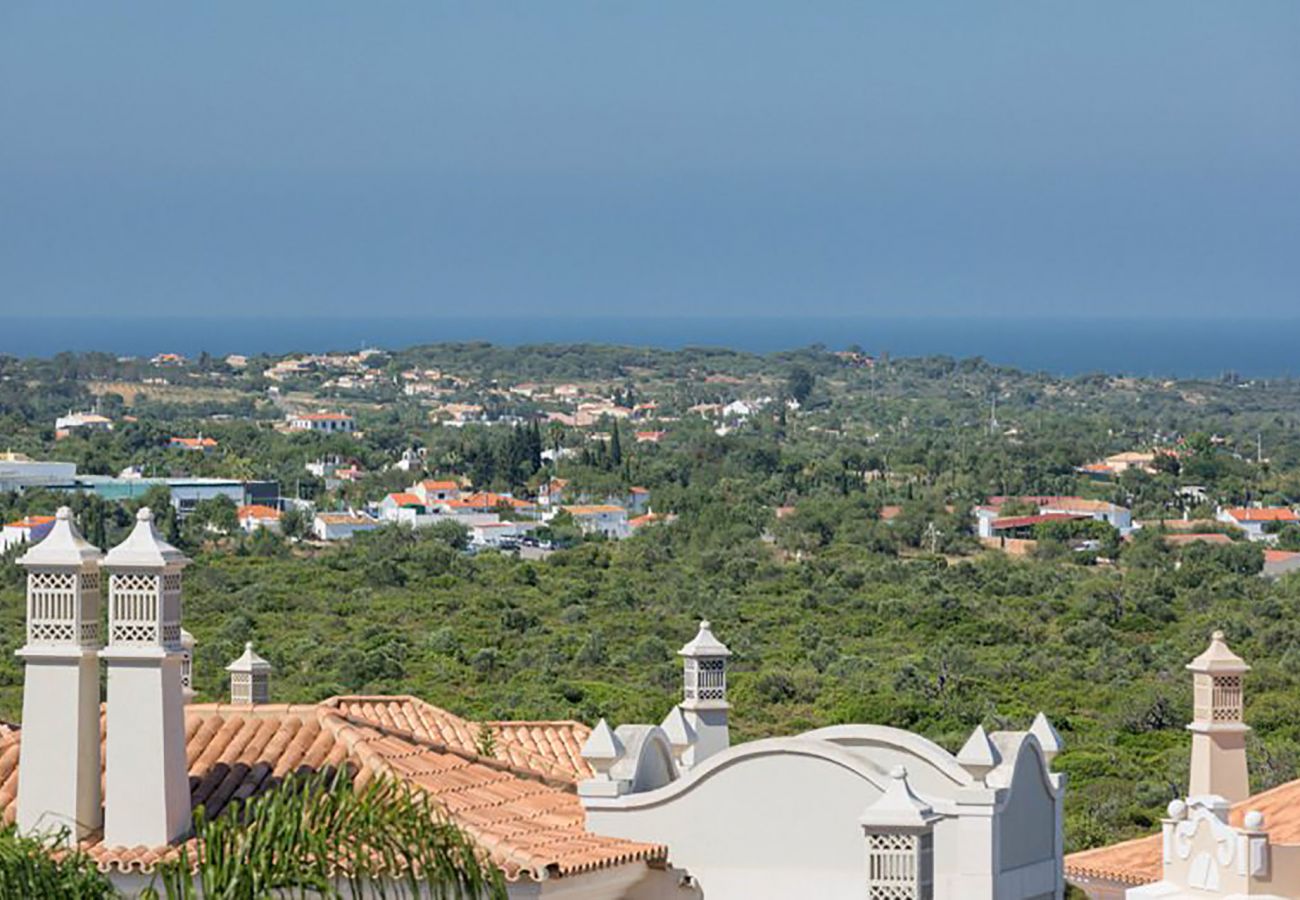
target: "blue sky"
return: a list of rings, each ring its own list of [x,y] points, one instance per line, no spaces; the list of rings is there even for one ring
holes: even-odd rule
[[[968,3],[564,2],[515,4],[408,2],[59,3],[11,0],[0,6],[0,310],[12,313],[511,315],[1066,314],[1297,315],[1300,309],[1300,5],[1291,0]]]

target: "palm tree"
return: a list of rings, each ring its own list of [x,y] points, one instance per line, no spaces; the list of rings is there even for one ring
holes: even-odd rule
[[[210,821],[199,810],[195,812],[196,859],[185,852],[159,867],[153,887],[143,896],[171,900],[250,900],[263,897],[382,898],[422,897],[440,900],[504,900],[507,891],[501,874],[462,832],[446,821],[427,796],[390,779],[376,779],[357,789],[344,772],[332,776],[319,774],[297,777]]]

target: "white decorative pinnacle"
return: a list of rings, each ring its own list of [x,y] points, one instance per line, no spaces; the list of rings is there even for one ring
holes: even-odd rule
[[[970,772],[977,780],[981,780],[1000,763],[1000,756],[990,740],[982,725],[978,725],[956,756],[957,762]]]
[[[1215,630],[1211,637],[1211,643],[1205,651],[1185,667],[1190,671],[1211,674],[1239,674],[1251,670],[1249,666],[1227,646],[1224,633],[1220,630]]]
[[[679,655],[684,657],[703,658],[729,657],[732,653],[725,645],[714,636],[711,630],[711,623],[707,620],[701,620],[697,634],[693,639],[681,648]]]
[[[695,731],[687,719],[680,706],[674,706],[663,721],[660,726],[668,738],[675,754],[679,755],[696,742],[697,736]]]
[[[80,567],[99,561],[103,556],[102,551],[84,539],[76,527],[69,508],[64,506],[57,510],[54,524],[47,536],[28,550],[17,562],[27,567]]]
[[[1038,741],[1043,751],[1046,761],[1050,764],[1053,759],[1064,747],[1064,741],[1051,723],[1043,713],[1039,712],[1033,721],[1029,731]]]
[[[881,796],[867,808],[859,819],[859,823],[867,828],[914,829],[925,829],[938,817],[930,806],[913,792],[908,781],[906,768],[898,764],[889,772],[890,780]]]
[[[601,718],[582,747],[581,756],[588,761],[600,776],[607,777],[610,767],[625,754],[625,747],[610,727],[605,719]]]
[[[142,568],[182,567],[191,561],[179,550],[162,539],[154,525],[154,515],[147,506],[137,512],[137,523],[128,537],[108,552],[103,561],[105,567]]]

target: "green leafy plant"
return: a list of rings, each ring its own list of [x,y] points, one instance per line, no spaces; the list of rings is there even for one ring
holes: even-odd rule
[[[0,900],[30,900],[34,898],[65,898],[69,900],[99,900],[117,895],[108,879],[100,873],[91,859],[78,851],[64,849],[65,834],[42,838],[20,836],[12,825],[0,830]]]
[[[297,777],[214,819],[207,819],[200,808],[195,814],[196,853],[184,847],[179,856],[159,866],[154,884],[142,896],[172,900],[250,900],[263,897],[380,898],[428,897],[437,900],[494,900],[507,896],[502,875],[460,830],[446,820],[426,796],[390,779],[377,779],[356,790],[345,772]]]

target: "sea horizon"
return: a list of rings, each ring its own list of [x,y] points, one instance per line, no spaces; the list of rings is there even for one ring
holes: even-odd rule
[[[981,358],[995,364],[1065,376],[1097,372],[1121,375],[1194,378],[1217,377],[1230,372],[1249,378],[1295,377],[1300,367],[1293,353],[1300,340],[1300,318],[1037,317],[897,316],[424,316],[110,317],[11,317],[0,323],[0,355],[47,358],[62,352],[103,352],[136,357],[172,352],[185,355],[282,354],[356,350],[367,346],[397,351],[412,346],[456,342],[486,342],[501,346],[582,343],[675,349],[704,346],[765,354],[821,345],[836,351],[855,346],[874,356]]]

